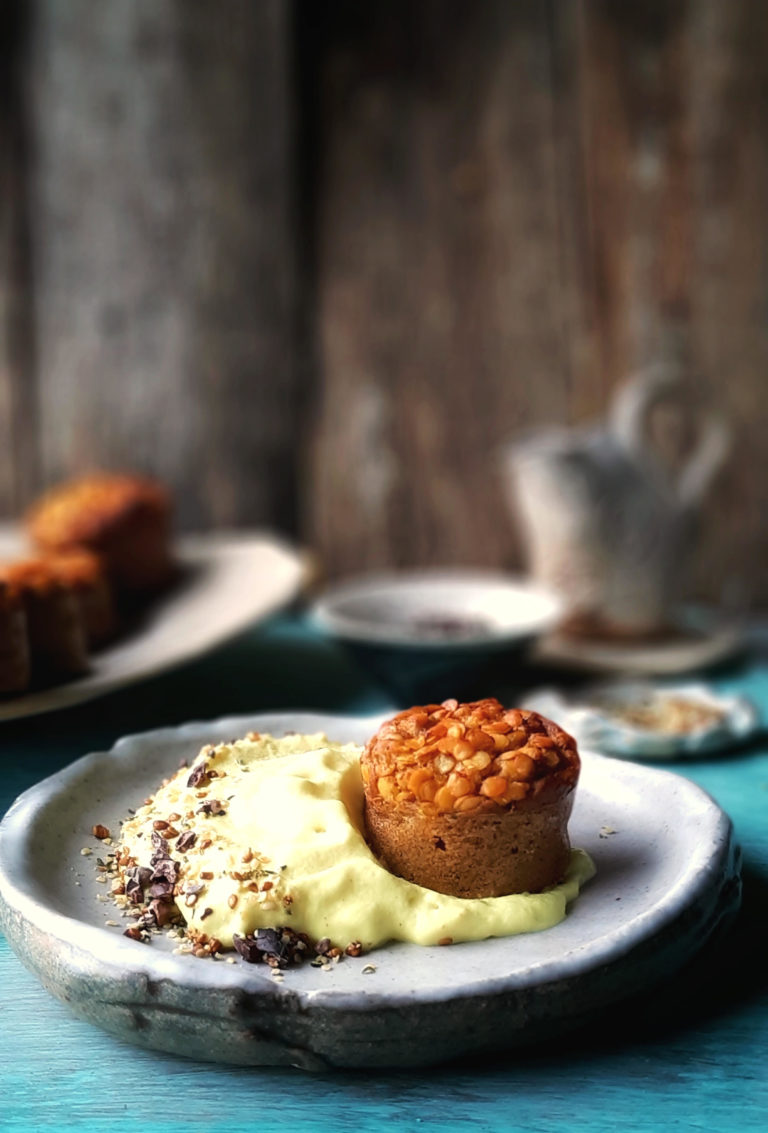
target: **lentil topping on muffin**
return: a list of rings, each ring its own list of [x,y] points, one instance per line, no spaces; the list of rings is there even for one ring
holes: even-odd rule
[[[388,868],[408,880],[442,892],[464,897],[495,896],[516,892],[535,892],[559,882],[566,872],[570,851],[567,829],[580,763],[575,741],[555,723],[530,711],[506,708],[491,698],[463,705],[454,700],[406,710],[384,724],[367,745],[361,759],[365,796],[365,817],[368,842]]]

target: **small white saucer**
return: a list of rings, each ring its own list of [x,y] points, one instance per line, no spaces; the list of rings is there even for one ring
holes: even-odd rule
[[[524,706],[557,721],[585,748],[627,758],[672,759],[695,758],[736,746],[751,737],[760,726],[759,714],[754,706],[743,697],[717,695],[709,686],[702,684],[667,685],[657,686],[648,683],[619,681],[590,686],[569,696],[558,689],[541,689],[526,696]],[[706,714],[716,713],[718,718],[704,719],[697,725],[684,730],[673,725],[667,729],[643,727],[621,719],[619,713],[633,707],[652,706],[660,710],[669,699],[689,704],[694,713],[698,707]]]

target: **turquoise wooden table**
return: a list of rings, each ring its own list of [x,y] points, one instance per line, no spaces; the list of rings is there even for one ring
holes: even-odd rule
[[[768,1121],[768,739],[765,735],[737,753],[674,767],[707,789],[733,818],[744,855],[744,905],[733,927],[717,948],[708,950],[670,985],[633,1002],[620,1004],[590,1029],[554,1038],[545,1047],[418,1072],[305,1074],[299,1071],[231,1068],[201,1064],[132,1048],[75,1019],[30,976],[0,937],[0,1131],[88,1129],[135,1133],[156,1125],[169,1133],[301,1130],[459,1129],[536,1131],[654,1129],[766,1130]],[[226,714],[284,708],[313,708],[358,714],[391,706],[389,695],[357,673],[341,651],[311,635],[299,616],[290,614],[248,634],[201,662],[77,709],[0,726],[0,814],[27,787],[85,752],[110,746],[120,734]],[[741,690],[757,700],[768,719],[768,663],[755,656],[712,678],[723,688]],[[541,676],[518,671],[516,688],[499,673],[496,686],[486,689],[509,700]]]

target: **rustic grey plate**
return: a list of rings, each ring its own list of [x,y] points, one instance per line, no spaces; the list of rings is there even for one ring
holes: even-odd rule
[[[273,732],[322,730],[338,741],[365,741],[380,720],[293,713],[226,719],[124,738],[109,752],[87,756],[20,796],[0,825],[0,927],[23,962],[79,1016],[139,1045],[204,1059],[256,1065],[293,1065],[308,1069],[424,1065],[467,1053],[533,1042],[590,1018],[596,1011],[677,971],[739,905],[739,864],[729,819],[699,787],[668,772],[586,754],[571,826],[573,842],[593,855],[598,871],[559,926],[542,933],[439,948],[392,945],[327,972],[311,967],[289,972],[279,985],[265,968],[172,954],[172,943],[159,938],[149,946],[130,940],[104,922],[119,919],[97,881],[93,857],[81,856],[82,847],[102,848],[89,834],[97,822],[116,830],[119,820],[206,741],[234,738],[250,729]]]

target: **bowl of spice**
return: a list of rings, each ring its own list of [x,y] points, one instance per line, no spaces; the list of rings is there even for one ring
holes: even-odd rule
[[[493,571],[441,568],[372,574],[345,580],[325,590],[313,604],[311,615],[317,629],[340,642],[403,702],[471,694],[472,688],[487,679],[488,668],[498,666],[509,672],[507,661],[519,660],[538,638],[553,629],[562,613],[559,600],[546,589],[514,575]]]

